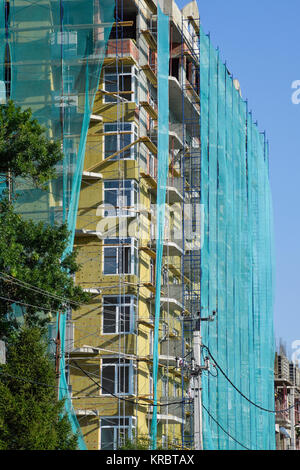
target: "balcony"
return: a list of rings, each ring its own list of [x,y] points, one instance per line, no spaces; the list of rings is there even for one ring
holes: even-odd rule
[[[169,123],[169,151],[176,150],[182,150],[184,147],[182,139],[183,131],[184,133],[185,127],[180,123]],[[150,113],[150,108],[153,115],[150,116],[155,120],[159,119],[158,118],[157,110],[158,111],[156,104],[151,106],[148,102],[142,102],[140,103],[146,110],[146,107],[149,107],[149,115]],[[157,125],[147,131],[147,134],[151,140],[157,141],[158,137],[157,133],[158,129]]]
[[[165,286],[163,284],[162,288],[161,303],[168,304],[170,307],[183,309],[184,307],[183,296],[183,286],[180,284],[170,284]]]
[[[126,65],[133,65],[138,63],[139,59],[139,52],[137,48],[133,39],[123,39],[122,41],[118,40],[110,40],[108,41],[106,57],[105,57],[103,65],[108,67],[109,65],[114,66],[116,62],[118,55],[118,60]]]
[[[75,410],[76,416],[85,417],[90,417],[99,416],[99,412],[98,410],[86,409],[81,409],[75,408]]]
[[[169,76],[169,97],[170,107],[173,113],[176,120],[179,121],[184,117],[187,129],[191,135],[200,135],[200,109],[194,98],[192,96],[190,90],[183,90],[176,77]]]
[[[175,356],[171,356],[167,354],[165,355],[159,355],[159,363],[165,366],[176,366],[176,358]]]
[[[91,180],[89,181],[97,180],[95,181],[101,180],[103,179],[103,175],[101,173],[97,173],[93,172],[83,171],[82,176],[82,181]]]
[[[185,420],[183,416],[183,413],[181,401],[181,397],[163,397],[159,400],[161,405],[158,408],[158,413],[157,417],[158,421],[162,423],[175,424],[185,424]],[[152,419],[153,410],[150,406],[150,410],[147,417],[148,419]]]
[[[83,356],[88,358],[89,357],[93,357],[99,355],[99,351],[98,349],[88,345],[83,345],[82,347],[78,347],[69,352],[73,356]]]
[[[183,192],[183,186],[184,182],[183,178],[179,177],[168,177],[167,179],[166,194],[166,201],[168,204],[181,203],[182,203],[184,199]]]
[[[193,61],[196,67],[199,67],[199,55],[197,55],[197,51],[194,45],[194,48],[191,43],[188,44],[185,42],[184,43],[172,48],[172,59],[180,58],[183,56],[182,55],[189,58],[189,60]],[[187,38],[184,40],[187,41]]]
[[[163,256],[182,256],[184,253],[182,239],[171,239],[166,239],[164,240],[163,241]],[[156,240],[151,240],[148,244],[148,246],[154,249],[156,249]]]
[[[183,243],[182,239],[176,239],[176,241],[172,239],[167,239],[162,243],[164,243],[163,248],[163,255],[166,256],[182,256],[184,253],[183,247]]]
[[[175,361],[176,356],[178,358],[183,356],[182,345],[182,338],[178,335],[178,336],[173,338],[168,336],[163,340],[161,341],[160,346],[160,354],[159,358],[161,363],[161,357],[167,357],[173,359],[174,359],[176,365],[176,359]],[[185,356],[188,351],[185,343],[184,350],[184,354]]]
[[[180,150],[184,147],[182,139],[186,132],[185,126],[181,123],[172,123],[171,121],[169,128],[169,138],[170,136],[169,142],[169,146],[170,150],[174,149],[175,150]]]
[[[172,205],[176,203],[181,203],[184,201],[183,190],[183,186],[184,182],[183,177],[173,176],[167,178],[166,189],[166,204]],[[141,172],[141,176],[144,178],[148,185],[150,190],[153,194],[157,194],[157,179],[144,172]]]
[[[83,228],[81,229],[76,229],[75,232],[75,237],[97,237],[100,239],[102,239],[103,235],[101,232],[92,230],[87,230]]]

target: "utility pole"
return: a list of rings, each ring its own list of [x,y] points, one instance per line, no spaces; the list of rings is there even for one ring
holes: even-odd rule
[[[60,311],[58,315],[57,327],[57,331],[55,343],[56,345],[55,365],[56,374],[57,394],[57,399],[59,399],[59,394],[60,374],[60,363],[61,347],[60,328],[60,315],[61,317]]]
[[[201,358],[201,340],[200,331],[194,331],[193,336],[193,341],[194,361],[192,374],[194,398],[194,444],[195,450],[203,450],[203,443],[202,420],[202,386],[201,375],[202,371],[200,370]]]
[[[201,351],[202,347],[201,328],[201,322],[206,321],[210,322],[214,321],[216,314],[215,310],[212,315],[206,318],[201,318],[201,314],[199,311],[199,330],[193,331],[193,347],[194,357],[192,361],[192,386],[194,394],[194,444],[195,450],[203,450],[203,428],[202,405],[202,374],[203,370],[209,370],[210,366],[209,362],[209,358],[205,358],[205,363],[202,367],[201,362]]]

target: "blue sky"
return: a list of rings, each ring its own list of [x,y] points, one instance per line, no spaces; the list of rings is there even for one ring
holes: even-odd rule
[[[211,39],[215,47],[219,46],[222,57],[232,74],[240,81],[243,97],[249,99],[249,109],[253,109],[253,115],[261,131],[266,130],[270,143],[270,169],[273,198],[275,223],[276,267],[276,297],[274,318],[276,338],[281,336],[290,350],[293,340],[300,340],[300,303],[299,299],[300,289],[300,251],[299,247],[300,223],[299,197],[300,189],[300,105],[292,104],[292,82],[300,79],[300,29],[299,25],[300,11],[300,0],[200,0],[199,4],[200,16],[204,30],[211,33]],[[190,1],[177,0],[180,8]]]

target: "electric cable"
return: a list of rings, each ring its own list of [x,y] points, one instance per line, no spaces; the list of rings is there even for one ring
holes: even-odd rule
[[[40,311],[40,310],[49,311],[47,312],[51,311],[51,308],[49,307],[35,306],[37,305],[28,304],[24,302],[19,301],[15,299],[11,299],[6,297],[0,296],[0,299],[5,300],[12,303],[16,303],[21,305],[34,308]]]
[[[202,405],[203,409],[205,410],[208,415],[217,425],[224,433],[239,445],[245,449],[246,450],[252,450],[240,442],[235,438],[227,431],[223,428],[220,424],[211,414],[203,404]]]
[[[18,380],[28,383],[30,383],[34,385],[38,385],[43,386],[49,388],[60,389],[68,391],[68,389],[64,388],[54,385],[50,385],[42,382],[30,380],[23,377],[17,376],[4,372],[0,370],[0,375],[5,376]],[[79,391],[78,392],[79,394]]]
[[[254,402],[250,399],[234,385],[234,384],[219,365],[212,355],[209,349],[206,345],[202,345],[207,351],[213,361],[222,374],[226,379],[239,394],[247,401],[254,406],[261,410],[269,413],[278,414],[285,413],[289,411],[294,408],[295,408],[296,404],[293,405],[283,410],[271,410],[263,407]]]
[[[46,290],[37,287],[24,281],[22,281],[14,277],[2,272],[0,272],[0,278],[1,278],[6,282],[10,282],[21,286],[22,287],[44,294],[44,295],[55,299],[56,300],[60,300],[66,303],[75,305],[79,306],[83,306],[87,304],[85,304],[76,302],[66,298],[61,297],[55,294],[53,294]],[[9,279],[4,279],[7,277]]]
[[[163,404],[142,404],[133,400],[127,399],[119,396],[108,390],[93,379],[90,374],[80,367],[78,363],[74,360],[71,361],[77,366],[77,368],[80,370],[92,381],[93,381],[98,388],[103,390],[109,394],[110,395],[122,401],[128,402],[135,405],[144,406],[168,406],[176,404],[181,404],[186,402],[185,400],[183,401],[169,403]]]

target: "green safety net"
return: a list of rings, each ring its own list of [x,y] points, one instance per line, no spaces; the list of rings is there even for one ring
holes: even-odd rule
[[[15,190],[18,194],[17,209],[25,216],[50,223],[59,223],[66,222],[71,234],[66,254],[73,249],[76,220],[88,127],[99,80],[107,43],[114,20],[115,0],[56,0],[50,1],[10,0],[8,23],[11,70],[11,99],[22,108],[31,108],[34,116],[45,127],[48,137],[61,142],[64,158],[61,164],[57,166],[57,180],[51,181],[48,192],[33,188],[27,180],[18,180],[15,184]],[[65,338],[66,314],[61,312],[59,324],[61,347],[59,398],[65,400],[65,408],[71,422],[73,431],[79,432],[79,449],[86,448],[70,398],[66,376],[65,353]],[[0,44],[0,74],[4,66],[3,51]],[[3,9],[0,15],[0,37],[5,33],[2,17]]]
[[[5,102],[6,97],[5,88],[5,57],[6,41],[5,18],[5,0],[0,0],[0,104]],[[2,193],[6,188],[6,176],[0,173],[0,197]]]
[[[6,42],[5,19],[5,2],[4,0],[0,0],[0,103],[4,103],[5,93],[5,54]]]
[[[254,403],[269,410],[274,410],[274,388],[273,381],[274,353],[273,318],[273,239],[272,209],[268,162],[268,147],[265,135],[260,133],[249,112],[247,104],[241,97],[227,68],[220,60],[219,54],[201,28],[200,35],[200,92],[201,110],[200,123],[201,145],[201,200],[205,213],[201,257],[201,312],[203,317],[210,316],[214,310],[217,314],[214,322],[201,322],[203,344],[209,347],[210,352],[233,384]],[[221,450],[238,449],[265,450],[275,448],[275,415],[259,409],[239,394],[221,372],[213,368],[208,372],[203,373],[203,429],[204,448]],[[203,355],[207,355],[204,348]]]
[[[169,72],[169,53],[170,49],[169,38],[169,17],[162,12],[158,0],[157,5],[158,21],[157,25],[158,37],[157,55],[158,59],[158,166],[156,224],[156,262],[155,285],[156,289],[155,302],[154,341],[153,346],[153,394],[154,402],[152,419],[151,424],[151,445],[154,450],[157,444],[157,393],[159,346],[159,332],[160,310],[161,286],[162,263],[165,222],[165,215],[166,193],[167,180],[169,156],[169,84],[168,80]]]

